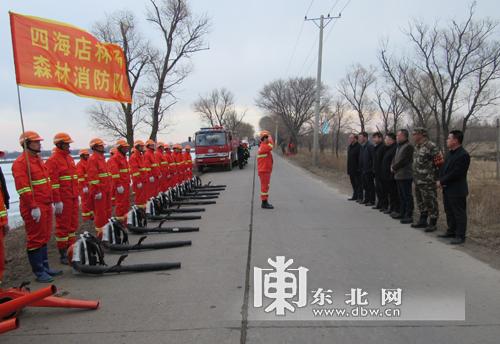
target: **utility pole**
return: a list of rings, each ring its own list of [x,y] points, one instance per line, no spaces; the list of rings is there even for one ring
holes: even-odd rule
[[[317,73],[316,86],[316,94],[315,115],[314,122],[313,145],[313,166],[318,166],[319,154],[319,127],[320,115],[321,103],[320,105],[321,97],[321,83],[322,61],[323,39],[323,33],[324,29],[333,19],[337,19],[341,17],[341,14],[335,17],[331,17],[329,13],[326,18],[323,14],[318,18],[314,18],[308,19],[306,15],[305,21],[312,21],[319,29],[319,36],[318,59]],[[317,23],[319,20],[319,24]]]
[[[496,134],[497,138],[496,147],[496,179],[499,180],[500,180],[500,118],[497,118],[496,121]]]

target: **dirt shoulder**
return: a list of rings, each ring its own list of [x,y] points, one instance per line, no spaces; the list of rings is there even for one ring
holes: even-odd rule
[[[468,241],[462,246],[456,248],[486,263],[496,269],[500,270],[500,223],[495,223],[486,225],[482,224],[478,220],[480,214],[476,214],[478,210],[486,208],[482,199],[480,201],[476,194],[484,195],[485,191],[485,185],[480,185],[472,179],[471,194],[468,200],[469,214]],[[336,158],[332,154],[326,153],[320,155],[320,167],[313,167],[311,163],[311,155],[306,152],[303,152],[296,155],[284,157],[295,165],[304,169],[316,177],[327,183],[340,192],[346,195],[346,199],[351,196],[352,190],[348,176],[345,172],[345,157]],[[440,199],[440,218],[438,224],[438,231],[431,233],[422,232],[422,234],[446,242],[444,239],[437,238],[437,235],[444,233],[446,226],[444,210]],[[498,207],[498,202],[494,201],[487,201],[488,206]],[[488,189],[491,191],[491,184]],[[497,208],[496,213],[500,212]]]

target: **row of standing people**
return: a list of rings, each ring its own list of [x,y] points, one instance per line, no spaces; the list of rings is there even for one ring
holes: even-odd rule
[[[452,238],[451,244],[461,244],[465,242],[467,223],[466,198],[468,194],[467,175],[471,157],[462,146],[463,134],[460,130],[451,131],[447,139],[447,147],[449,151],[445,159],[435,143],[430,140],[426,128],[415,128],[412,133],[414,145],[409,142],[409,132],[405,129],[398,130],[397,134],[388,133],[384,136],[378,132],[373,134],[370,141],[367,133],[351,134],[349,138],[347,170],[353,189],[353,195],[349,199],[381,211],[404,224],[410,224],[414,228],[421,228],[428,232],[436,231],[439,214],[437,191],[442,188],[444,208],[447,220],[447,231],[439,237]],[[414,189],[419,215],[415,223],[413,219],[414,205],[413,189]]]
[[[144,208],[149,199],[192,178],[192,163],[189,146],[185,146],[185,152],[180,144],[174,144],[172,153],[169,145],[151,140],[145,141],[135,141],[131,156],[127,158],[130,148],[126,140],[118,140],[113,148],[111,157],[106,161],[104,140],[98,138],[90,140],[89,149],[80,150],[80,160],[76,165],[70,153],[71,137],[65,133],[59,133],[54,136],[53,142],[55,146],[52,155],[44,162],[40,157],[42,137],[32,130],[22,133],[19,142],[25,151],[11,165],[16,188],[20,198],[20,212],[25,224],[27,255],[34,274],[38,282],[51,282],[54,276],[61,274],[61,270],[51,269],[48,262],[47,245],[52,235],[53,219],[55,213],[55,238],[62,265],[68,263],[67,250],[76,241],[76,233],[79,226],[79,215],[81,211],[82,220],[93,221],[98,236],[102,236],[102,230],[113,215],[125,224],[131,203],[131,190],[134,194],[134,204]],[[0,280],[3,273],[3,243],[0,247]],[[0,214],[3,214],[2,208],[0,202]]]

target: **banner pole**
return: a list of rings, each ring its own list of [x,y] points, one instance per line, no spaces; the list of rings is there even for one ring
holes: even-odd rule
[[[30,165],[28,150],[26,139],[23,140],[23,145],[26,163],[29,182],[33,199],[33,201],[35,196],[34,194],[34,190],[32,182],[31,170]],[[18,102],[19,111],[22,130],[22,135],[24,135],[25,131],[24,121],[23,117],[22,108],[19,85],[16,83],[17,88]]]

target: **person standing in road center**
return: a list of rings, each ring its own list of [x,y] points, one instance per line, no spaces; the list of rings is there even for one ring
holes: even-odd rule
[[[266,209],[275,209],[268,201],[269,197],[269,187],[273,165],[273,159],[272,155],[273,143],[272,138],[269,132],[264,130],[265,131],[260,132],[260,143],[257,156],[258,174],[260,179],[261,187],[261,202],[262,200],[261,208]]]

